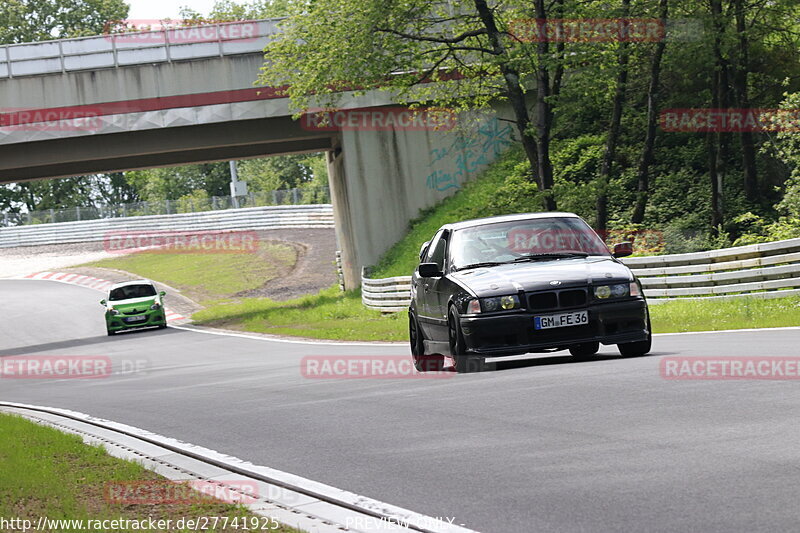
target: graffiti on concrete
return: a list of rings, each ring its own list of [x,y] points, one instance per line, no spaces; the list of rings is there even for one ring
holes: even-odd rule
[[[502,125],[497,118],[493,118],[479,125],[474,135],[456,134],[451,144],[443,148],[435,148],[430,151],[431,163],[431,173],[426,176],[426,184],[428,188],[438,191],[443,191],[453,188],[458,188],[467,175],[471,174],[492,162],[511,142],[512,129],[510,125]],[[448,170],[434,169],[438,166],[445,166]]]

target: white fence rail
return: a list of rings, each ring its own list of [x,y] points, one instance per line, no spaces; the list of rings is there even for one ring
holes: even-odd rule
[[[800,294],[800,238],[696,253],[624,258],[624,262],[640,280],[650,303],[658,303],[679,299],[704,299],[745,297],[770,298],[790,296]],[[407,309],[410,299],[410,276],[375,279],[368,278],[362,274],[362,302],[366,307],[387,312],[397,312]]]
[[[177,27],[127,33],[108,33],[98,36],[7,45],[0,47],[0,78],[7,78],[82,70],[93,70],[139,64],[179,61],[248,53],[261,53],[268,42],[280,31],[278,27],[279,19],[243,21],[188,27]]]
[[[38,224],[4,228],[0,228],[0,248],[49,244],[77,243],[102,241],[111,232],[127,231],[132,232],[162,232],[258,230],[286,228],[334,228],[332,205],[328,204],[317,205],[283,206],[272,206],[177,214],[104,219],[50,224]]]

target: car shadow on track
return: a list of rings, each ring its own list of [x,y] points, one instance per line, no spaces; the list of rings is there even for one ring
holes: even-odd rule
[[[33,345],[15,347],[8,349],[0,348],[0,358],[7,356],[14,356],[34,354],[39,354],[51,351],[82,347],[115,342],[125,342],[125,338],[129,341],[142,338],[141,335],[147,334],[160,336],[178,334],[184,333],[180,330],[168,328],[163,330],[150,329],[134,330],[115,335],[112,338],[106,335],[58,341]]]
[[[601,354],[589,357],[583,360],[577,360],[573,358],[567,353],[560,352],[545,356],[532,354],[527,358],[489,363],[486,372],[491,372],[511,370],[530,367],[534,367],[571,364],[576,365],[587,363],[607,361],[621,361],[626,359],[619,355],[615,354]],[[640,359],[665,356],[675,354],[672,352],[652,352],[640,357],[630,358],[631,359]],[[448,371],[456,371],[452,366],[448,366],[443,370]]]

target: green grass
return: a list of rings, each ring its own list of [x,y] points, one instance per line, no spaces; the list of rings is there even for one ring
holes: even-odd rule
[[[220,301],[193,315],[193,321],[202,325],[281,335],[299,336],[320,339],[398,341],[407,339],[407,321],[404,313],[384,315],[377,311],[367,309],[362,305],[360,291],[350,291],[343,293],[335,286],[318,293],[287,301],[278,302],[265,298],[251,298],[238,301]]]
[[[326,289],[317,294],[282,302],[261,298],[234,298],[236,294],[259,286],[295,260],[294,251],[286,246],[264,244],[259,254],[225,254],[193,255],[139,254],[101,261],[90,265],[124,270],[175,286],[208,307],[192,316],[198,324],[247,331],[323,339],[407,341],[407,321],[404,313],[386,315],[364,308],[358,291],[342,293],[336,288]],[[493,208],[496,192],[519,163],[522,156],[516,147],[504,154],[477,179],[464,185],[460,191],[423,213],[411,225],[408,234],[388,251],[373,269],[371,277],[411,275],[418,262],[419,247],[445,223],[505,213],[502,206]],[[652,324],[656,333],[800,325],[800,298],[786,298],[773,300],[749,299],[671,302],[651,306]]]
[[[20,417],[0,413],[0,516],[7,520],[14,518],[31,520],[35,525],[40,515],[53,519],[97,520],[130,519],[170,519],[210,517],[254,517],[245,508],[213,501],[198,503],[181,503],[140,505],[112,503],[105,499],[106,482],[137,482],[148,481],[165,482],[163,478],[135,463],[110,457],[101,446],[86,446],[79,437],[33,423]],[[300,532],[292,528],[281,527],[280,533]],[[209,531],[238,531],[229,527],[214,529]],[[174,527],[170,531],[182,531]],[[72,531],[68,528],[58,531]]]
[[[746,298],[728,299],[672,301],[650,306],[652,326],[655,333],[662,333],[735,329],[780,327],[800,325],[800,296],[773,299]]]
[[[239,293],[257,288],[291,268],[297,260],[296,252],[290,245],[261,243],[256,253],[213,253],[197,254],[140,252],[81,265],[87,267],[97,267],[122,270],[170,285],[182,291],[188,297],[199,302],[229,297]]]
[[[194,319],[200,324],[255,332],[307,337],[321,339],[399,341],[407,341],[407,321],[404,313],[386,315],[363,308],[358,291],[340,292],[336,286],[316,294],[285,302],[277,302],[267,299],[249,299],[234,303],[222,302],[194,315]],[[674,301],[650,306],[652,326],[655,333],[662,333],[793,326],[800,326],[800,296],[768,300],[753,298],[707,301]]]

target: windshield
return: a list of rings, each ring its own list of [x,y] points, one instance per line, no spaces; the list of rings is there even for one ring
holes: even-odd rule
[[[149,284],[141,284],[139,285],[129,285],[117,288],[110,291],[109,301],[115,301],[154,296],[157,294],[154,286]]]
[[[552,217],[489,224],[457,230],[453,234],[450,246],[450,260],[454,270],[473,265],[511,262],[527,256],[567,256],[572,253],[576,255],[610,255],[608,248],[592,229],[580,218]]]

